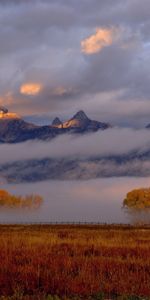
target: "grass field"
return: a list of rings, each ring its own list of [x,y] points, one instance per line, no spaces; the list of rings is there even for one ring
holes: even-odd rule
[[[150,227],[138,227],[113,225],[95,226],[89,225],[82,226],[74,225],[34,225],[30,226],[26,225],[0,225],[0,300],[12,299],[27,300],[31,299],[44,300],[68,300],[72,299],[76,300],[81,299],[87,300],[114,299],[124,300],[129,299],[150,299]]]

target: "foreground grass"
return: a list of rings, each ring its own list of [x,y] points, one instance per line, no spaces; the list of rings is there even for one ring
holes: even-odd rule
[[[52,296],[53,295],[41,296],[43,295],[30,296],[32,295],[25,296],[17,295],[15,294],[11,297],[4,296],[0,297],[0,300],[109,300],[113,299],[122,300],[149,300],[149,298],[143,298],[136,296],[121,296],[116,298],[116,297],[111,298],[107,299],[105,297],[103,294],[98,294],[94,296],[94,295],[90,297],[86,297],[86,298],[78,296],[69,298],[67,297],[65,297],[61,298],[56,295]]]
[[[1,226],[0,227],[0,300],[10,300],[14,299],[33,300],[77,300],[81,299],[88,300],[112,299],[127,300],[150,299],[150,227],[105,226],[69,226],[61,225],[55,226],[51,225],[31,226]]]

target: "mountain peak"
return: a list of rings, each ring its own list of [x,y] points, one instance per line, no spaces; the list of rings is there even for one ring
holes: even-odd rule
[[[88,123],[89,125],[90,120],[86,115],[84,112],[84,111],[81,110],[79,111],[69,120],[63,123],[63,128],[75,128],[73,129],[77,128],[75,129],[79,128],[78,129],[87,127]]]
[[[2,106],[0,106],[0,114],[4,114],[8,113],[8,109]]]
[[[86,114],[85,114],[83,110],[81,110],[77,112],[73,117],[73,119],[82,120],[88,120],[89,119]]]
[[[58,117],[57,117],[53,120],[52,125],[57,125],[62,124],[62,123]]]
[[[54,127],[58,127],[58,128],[62,127],[62,123],[58,117],[57,117],[53,120],[52,125]]]
[[[84,111],[83,110],[79,110],[73,117],[73,119],[82,120],[87,120],[88,118]]]
[[[0,119],[18,119],[21,117],[15,113],[9,112],[8,113],[8,109],[2,106],[0,106]]]

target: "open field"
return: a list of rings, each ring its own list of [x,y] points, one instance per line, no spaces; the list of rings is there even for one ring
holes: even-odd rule
[[[12,299],[35,300],[59,300],[82,299],[86,300],[115,299],[123,300],[128,299],[150,299],[150,227],[138,227],[114,225],[29,225],[0,225],[0,300]]]

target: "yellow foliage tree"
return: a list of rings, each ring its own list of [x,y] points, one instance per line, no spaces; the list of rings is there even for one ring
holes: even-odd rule
[[[0,205],[1,207],[22,208],[35,208],[33,209],[39,208],[43,201],[43,198],[41,196],[37,195],[33,195],[33,194],[25,196],[25,197],[13,195],[4,190],[0,190]]]
[[[141,210],[146,209],[150,209],[150,188],[142,188],[138,189],[135,189],[127,193],[126,197],[123,202],[123,206],[129,208],[137,209]]]

